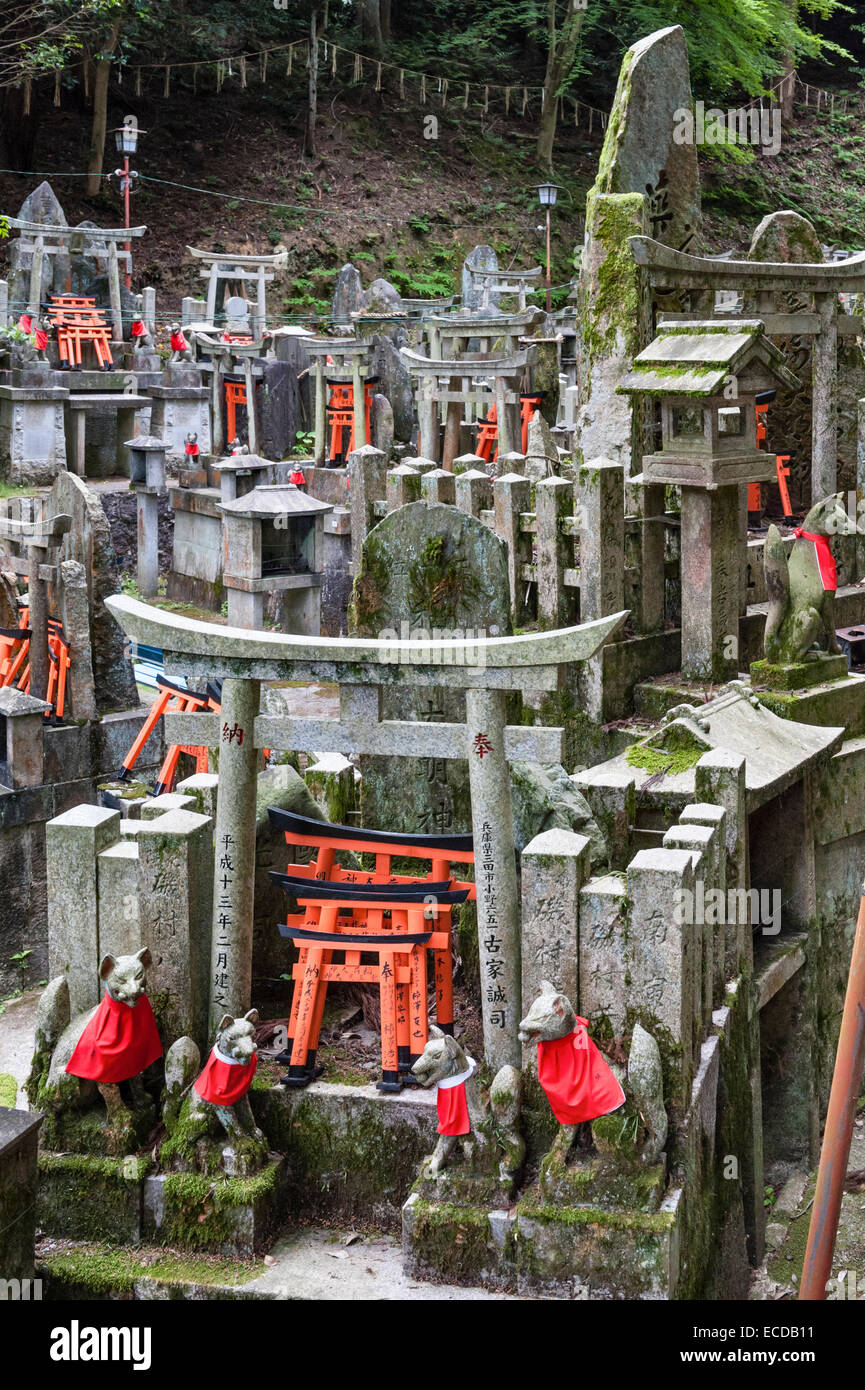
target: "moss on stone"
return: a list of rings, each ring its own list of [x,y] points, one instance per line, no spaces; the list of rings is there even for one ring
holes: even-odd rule
[[[163,1216],[162,1229],[166,1244],[178,1244],[192,1250],[212,1250],[231,1245],[239,1211],[275,1197],[277,1190],[277,1166],[272,1163],[257,1174],[248,1178],[204,1175],[196,1173],[176,1173],[165,1176],[163,1187]]]
[[[629,766],[641,769],[653,774],[662,773],[673,776],[688,771],[695,765],[706,750],[700,746],[686,747],[670,750],[650,746],[644,743],[632,744],[625,752],[625,759]]]
[[[14,1108],[17,1096],[17,1082],[15,1077],[8,1073],[0,1073],[0,1108]]]
[[[70,1297],[74,1289],[95,1298],[108,1298],[132,1294],[136,1280],[147,1278],[171,1285],[194,1284],[198,1285],[245,1284],[259,1276],[264,1268],[262,1263],[188,1257],[160,1250],[119,1248],[103,1243],[83,1243],[45,1252],[39,1259],[38,1272],[48,1283],[54,1297]]]

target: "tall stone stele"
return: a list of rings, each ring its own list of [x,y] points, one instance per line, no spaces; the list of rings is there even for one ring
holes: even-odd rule
[[[682,674],[686,679],[711,682],[733,679],[739,672],[738,645],[742,551],[747,539],[739,492],[745,483],[766,481],[775,476],[775,456],[756,447],[756,395],[779,385],[794,386],[798,383],[778,349],[767,340],[761,320],[711,321],[660,324],[657,338],[640,354],[619,389],[623,393],[661,402],[662,450],[643,457],[643,478],[647,484],[678,485],[681,493]]]
[[[625,466],[627,474],[638,471],[644,425],[639,400],[616,395],[616,388],[636,355],[651,337],[651,297],[628,249],[628,236],[642,234],[680,250],[692,250],[700,224],[699,172],[695,145],[676,142],[677,114],[691,106],[688,52],[682,27],[674,26],[649,34],[625,53],[594,184],[588,195],[578,291],[579,388],[578,445],[583,462],[601,455]]]

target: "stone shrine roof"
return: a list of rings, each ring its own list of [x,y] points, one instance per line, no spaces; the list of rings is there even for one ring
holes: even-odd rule
[[[287,513],[297,516],[313,516],[333,512],[333,505],[310,497],[294,484],[258,485],[240,498],[218,504],[222,512],[236,517],[268,520]]]
[[[657,338],[635,357],[633,369],[625,376],[617,391],[622,394],[712,396],[720,395],[727,381],[747,367],[756,368],[763,380],[748,390],[765,390],[779,384],[795,389],[801,384],[795,374],[790,371],[780,350],[766,338],[762,321],[758,319],[723,320],[660,323]]]

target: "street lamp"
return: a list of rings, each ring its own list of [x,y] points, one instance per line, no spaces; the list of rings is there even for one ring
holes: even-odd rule
[[[546,308],[548,315],[551,311],[551,247],[550,208],[556,204],[558,191],[560,186],[547,182],[535,186],[540,204],[545,209],[546,233]]]
[[[124,156],[123,169],[114,170],[121,180],[120,188],[124,196],[124,226],[128,229],[130,225],[130,196],[132,180],[138,176],[137,171],[130,171],[129,157],[136,153],[139,134],[146,133],[139,129],[137,118],[133,115],[126,115],[122,126],[114,131],[117,151]],[[131,289],[131,254],[127,258],[125,281],[127,289]],[[131,242],[127,240],[125,247],[127,253],[131,253]]]

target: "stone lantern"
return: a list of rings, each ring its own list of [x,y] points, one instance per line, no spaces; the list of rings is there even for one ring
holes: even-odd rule
[[[213,463],[212,467],[219,477],[221,503],[229,502],[245,495],[257,486],[277,482],[277,472],[284,466],[256,454],[240,452],[220,459]]]
[[[165,488],[167,444],[162,439],[151,435],[142,435],[126,441],[129,464],[130,488],[137,495],[137,583],[139,591],[146,597],[156,596],[158,589],[158,496]]]
[[[686,679],[711,682],[728,680],[738,675],[738,630],[741,607],[741,579],[747,535],[747,484],[775,479],[775,456],[756,447],[756,396],[779,385],[795,390],[800,384],[777,348],[767,340],[761,320],[712,321],[659,324],[657,338],[635,358],[634,365],[618,389],[621,393],[660,400],[662,439],[660,451],[643,457],[643,485],[678,485],[681,489],[682,674]]]
[[[283,625],[286,631],[314,637],[320,634],[321,589],[324,566],[324,517],[334,506],[310,497],[293,484],[258,485],[240,497],[218,504],[223,516],[224,570],[223,581],[228,594],[228,622],[233,627],[262,629],[266,593],[281,592]]]

